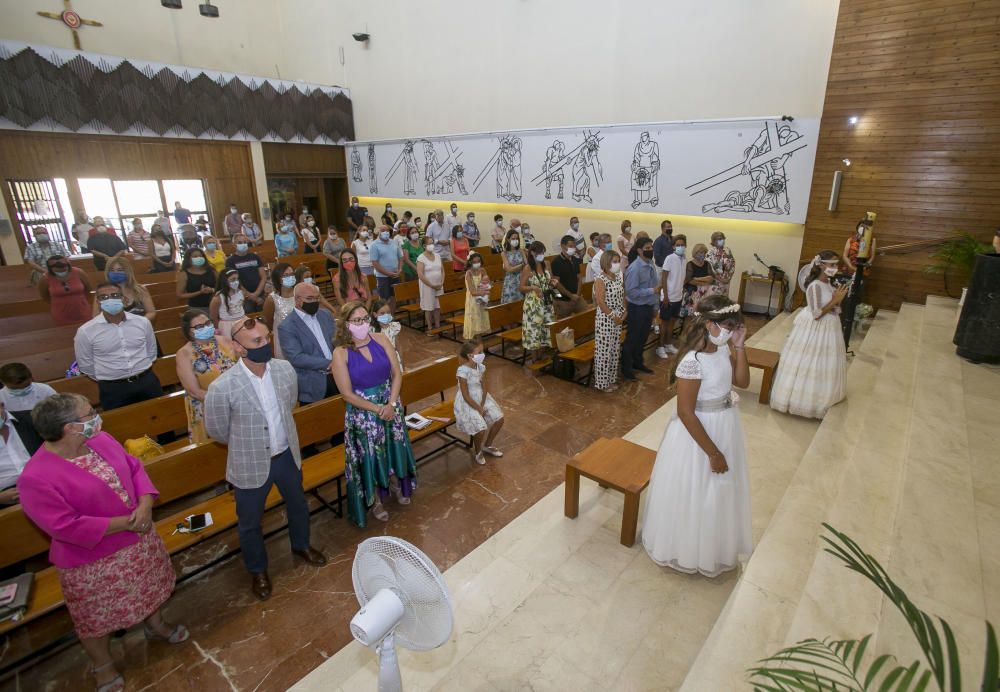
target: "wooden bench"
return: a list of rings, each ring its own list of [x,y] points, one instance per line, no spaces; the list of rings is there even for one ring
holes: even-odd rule
[[[102,429],[124,444],[126,440],[140,438],[147,435],[155,439],[158,435],[169,432],[186,431],[188,427],[185,403],[186,394],[183,390],[102,413]]]
[[[656,456],[654,451],[619,438],[611,439],[601,438],[573,457],[566,465],[565,505],[564,512],[568,518],[577,518],[579,511],[579,489],[581,475],[624,494],[624,505],[620,539],[622,546],[631,547],[635,542],[641,492],[648,486]]]
[[[452,334],[450,338],[458,341],[458,329],[464,326],[464,299],[463,302],[463,315],[455,315],[444,320],[452,327]],[[488,298],[490,302],[496,302],[502,297],[502,284],[494,282],[491,286]],[[440,330],[434,330],[434,333],[439,333],[445,330],[443,326]],[[491,325],[491,331],[487,333],[492,333],[492,322]]]
[[[414,315],[422,316],[422,312],[419,302],[419,280],[411,280],[398,283],[393,286],[393,291],[396,304],[396,311],[402,313],[406,318],[407,326],[412,327],[412,322]]]
[[[84,396],[96,407],[99,403],[99,390],[97,382],[83,375],[69,378],[64,377],[46,382],[58,392],[63,393],[77,393]],[[157,359],[153,364],[153,370],[163,387],[167,388],[179,385],[179,380],[176,370],[176,361],[175,356],[171,354]]]
[[[413,413],[412,407],[423,400],[436,395],[440,396],[440,402],[416,411],[421,415],[431,420],[431,424],[420,430],[409,430],[411,441],[415,442],[438,433],[447,439],[444,444],[420,455],[415,459],[418,463],[457,443],[468,444],[451,435],[447,430],[454,422],[454,397],[446,397],[445,391],[457,386],[456,373],[460,362],[456,355],[437,359],[432,363],[404,373],[400,396],[406,414]]]
[[[758,399],[759,403],[767,405],[770,400],[770,395],[773,382],[773,378],[780,359],[780,354],[776,352],[768,350],[750,347],[746,347],[746,353],[749,367],[762,369],[763,373],[761,387]]]

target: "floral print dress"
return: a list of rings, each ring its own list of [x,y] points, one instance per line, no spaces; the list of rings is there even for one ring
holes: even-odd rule
[[[522,326],[522,344],[524,349],[532,350],[544,347],[551,347],[551,339],[547,325],[555,320],[553,303],[549,293],[551,274],[547,269],[541,273],[532,272],[527,285],[541,289],[548,299],[540,297],[533,291],[528,291],[524,298]]]
[[[508,250],[504,252],[507,260],[513,271],[505,273],[501,299],[502,304],[519,301],[525,296],[519,291],[520,281],[520,273],[523,267],[525,260],[521,250]]]
[[[715,282],[711,287],[711,292],[725,295],[729,294],[730,283],[735,272],[735,260],[730,249],[724,247],[720,248],[714,246],[707,251],[706,260],[712,267],[713,272],[715,276]]]

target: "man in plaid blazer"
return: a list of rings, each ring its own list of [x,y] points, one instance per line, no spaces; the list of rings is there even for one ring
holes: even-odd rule
[[[228,445],[227,479],[234,487],[240,544],[246,568],[251,573],[251,590],[261,601],[270,598],[271,589],[261,523],[268,493],[275,484],[286,504],[290,542],[293,554],[316,566],[324,565],[327,559],[310,545],[310,515],[302,484],[301,456],[296,428],[292,413],[298,397],[296,372],[286,360],[273,359],[269,330],[265,324],[251,318],[233,328],[232,337],[240,361],[211,383],[205,401],[204,415],[205,429],[213,439]]]

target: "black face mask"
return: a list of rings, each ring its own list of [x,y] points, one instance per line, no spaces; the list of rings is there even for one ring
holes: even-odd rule
[[[301,309],[304,312],[309,315],[316,315],[321,304],[317,301],[313,302],[303,302]]]
[[[653,255],[654,254],[652,250],[643,250],[641,254],[647,259],[652,259]]]
[[[246,357],[252,362],[262,364],[269,362],[273,356],[273,349],[271,343],[268,343],[256,348],[246,348],[247,353]]]

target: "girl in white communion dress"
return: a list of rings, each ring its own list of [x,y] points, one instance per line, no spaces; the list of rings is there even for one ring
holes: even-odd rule
[[[723,295],[708,295],[701,300],[686,329],[675,372],[677,384],[677,412],[667,428],[652,472],[642,530],[642,542],[653,562],[683,572],[714,577],[737,566],[752,550],[750,500],[744,435],[732,388],[749,385],[749,367],[744,349],[745,331],[740,306]]]

